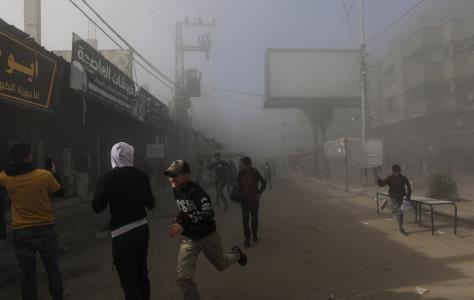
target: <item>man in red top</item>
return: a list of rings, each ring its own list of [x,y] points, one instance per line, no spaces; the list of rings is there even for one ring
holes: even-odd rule
[[[260,197],[266,187],[266,181],[257,169],[252,166],[252,161],[250,157],[244,157],[242,160],[243,169],[239,172],[237,180],[240,193],[244,232],[245,236],[245,246],[246,248],[250,247],[250,243],[251,231],[249,225],[250,215],[251,217],[251,222],[253,241],[258,242],[258,219],[259,203]]]

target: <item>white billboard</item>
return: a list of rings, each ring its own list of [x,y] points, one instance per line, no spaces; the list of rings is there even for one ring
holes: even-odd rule
[[[342,50],[338,49],[334,50],[310,49],[268,49],[266,53],[266,95],[267,101],[278,100],[284,99],[288,101],[295,100],[323,100],[327,102],[341,100],[354,100],[360,99],[361,92],[360,83],[360,59],[358,50]],[[338,103],[329,103],[334,104],[338,105]]]

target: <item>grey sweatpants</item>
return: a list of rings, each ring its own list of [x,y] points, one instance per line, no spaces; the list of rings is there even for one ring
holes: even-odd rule
[[[193,275],[196,268],[196,263],[199,253],[202,251],[210,262],[211,262],[218,271],[223,271],[240,259],[240,254],[235,251],[224,253],[221,238],[217,232],[215,232],[203,238],[194,240],[184,237],[181,241],[178,255],[177,272],[177,283],[181,290],[184,300],[195,300],[200,299],[199,293],[196,285],[193,279]]]
[[[395,197],[391,197],[390,199],[391,201],[390,206],[391,204],[391,208],[392,214],[396,217],[398,224],[400,230],[403,226],[403,212],[401,208],[402,207],[403,199],[404,198]]]

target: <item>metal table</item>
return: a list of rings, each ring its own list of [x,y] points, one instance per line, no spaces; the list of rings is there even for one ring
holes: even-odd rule
[[[429,206],[430,211],[431,215],[431,219],[432,235],[434,235],[434,211],[433,207],[437,205],[452,205],[454,209],[454,234],[457,234],[457,221],[458,223],[457,205],[453,201],[445,200],[441,200],[424,197],[416,196],[411,196],[411,203],[415,205],[415,222],[420,223],[421,221],[421,211],[423,206]],[[380,196],[391,197],[387,194],[377,192],[376,195],[377,215],[380,215],[379,200]]]

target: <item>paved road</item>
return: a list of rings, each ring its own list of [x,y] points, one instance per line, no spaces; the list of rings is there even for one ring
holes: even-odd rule
[[[408,223],[407,228],[411,233],[409,237],[399,236],[389,215],[375,216],[372,200],[331,189],[306,178],[296,178],[278,182],[273,190],[265,193],[261,210],[261,241],[248,250],[249,262],[248,267],[234,266],[224,272],[217,272],[202,256],[199,261],[196,277],[203,299],[325,299],[333,293],[337,299],[369,299],[380,300],[401,299],[405,300],[418,299],[474,299],[474,241],[472,229],[460,227],[460,236],[454,237],[445,223],[440,221],[440,234],[432,238],[429,228]],[[99,235],[94,238],[82,239],[68,244],[68,252],[61,257],[61,265],[64,272],[67,300],[122,299],[120,287],[112,266],[110,240]],[[162,210],[150,214],[151,228],[149,263],[153,299],[178,299],[178,292],[175,286],[175,273],[177,242],[166,237],[167,226],[172,218],[172,199],[160,199]],[[226,247],[243,244],[239,206],[233,205],[228,213],[220,213],[217,219],[219,231],[223,237]],[[18,299],[19,285],[17,280],[0,282],[0,299]],[[44,274],[39,277],[41,299],[49,299]],[[431,292],[423,297],[415,292],[416,287],[428,288]]]

